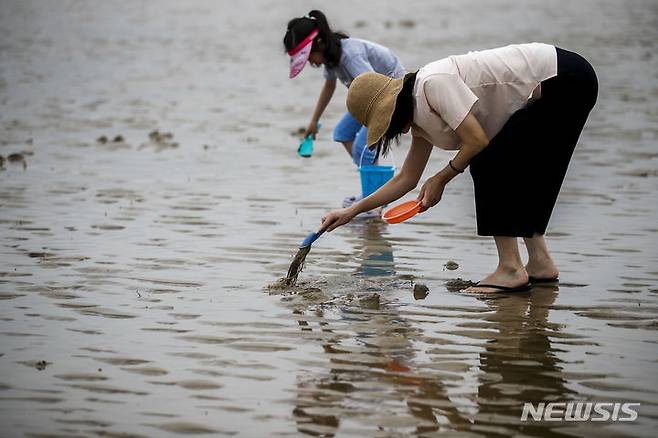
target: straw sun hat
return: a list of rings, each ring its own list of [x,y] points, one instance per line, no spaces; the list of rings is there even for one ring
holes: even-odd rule
[[[347,98],[347,107],[352,116],[367,128],[367,144],[369,148],[379,141],[387,131],[396,105],[397,97],[403,88],[403,78],[396,79],[374,72],[367,72],[354,79],[349,88]]]

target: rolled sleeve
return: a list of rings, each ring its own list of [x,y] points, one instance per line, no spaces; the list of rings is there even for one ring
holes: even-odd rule
[[[451,129],[456,130],[468,114],[472,107],[477,102],[478,98],[459,76],[454,74],[442,74],[434,74],[424,85],[424,91],[427,101],[430,106],[446,123]]]

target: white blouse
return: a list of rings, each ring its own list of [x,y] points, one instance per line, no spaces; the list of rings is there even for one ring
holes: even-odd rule
[[[513,113],[527,105],[531,101],[540,97],[540,82],[557,75],[557,54],[554,46],[541,43],[528,43],[474,52],[463,55],[452,56],[427,64],[418,71],[414,88],[414,117],[411,131],[413,136],[421,137],[439,148],[452,150],[459,149],[460,143],[455,131],[471,110],[489,138],[493,138],[502,128]]]

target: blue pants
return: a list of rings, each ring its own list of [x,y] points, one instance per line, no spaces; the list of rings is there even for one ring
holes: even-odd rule
[[[351,116],[350,112],[346,112],[337,125],[334,130],[334,140],[338,142],[345,142],[352,141],[352,158],[357,167],[361,165],[372,165],[375,157],[376,151],[370,150],[366,148],[367,134],[367,129]],[[362,153],[363,157],[361,162]]]

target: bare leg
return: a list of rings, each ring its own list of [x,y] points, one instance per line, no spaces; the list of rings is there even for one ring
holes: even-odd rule
[[[344,144],[343,145],[346,151],[350,157],[351,160],[352,156],[352,149],[353,141],[345,141],[340,143]]]
[[[519,251],[517,238],[513,237],[494,236],[499,258],[498,266],[494,272],[483,279],[480,283],[496,285],[508,287],[518,287],[524,285],[528,282],[528,275],[524,267]],[[474,286],[466,289],[467,292],[489,293],[490,292],[500,292],[500,290],[496,290],[492,288]]]
[[[538,235],[531,238],[524,238],[524,242],[528,252],[528,262],[525,267],[528,274],[533,277],[542,279],[557,278],[560,273],[550,254],[543,235]]]

